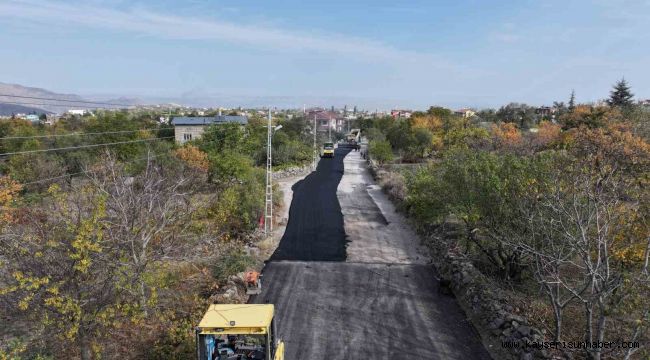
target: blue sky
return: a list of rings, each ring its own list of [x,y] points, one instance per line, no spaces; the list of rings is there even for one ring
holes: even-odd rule
[[[280,101],[284,104],[355,103],[365,108],[424,107],[434,104],[450,106],[495,106],[512,101],[546,105],[555,100],[566,100],[572,88],[580,101],[593,101],[607,96],[612,84],[625,75],[638,98],[650,98],[650,49],[650,0],[596,0],[592,1],[550,0],[489,1],[469,0],[445,1],[330,0],[326,1],[272,0],[180,0],[144,1],[100,0],[84,1],[42,0],[1,0],[0,11],[0,82],[42,87],[55,91],[101,96],[135,96],[147,99],[178,98],[230,104]]]

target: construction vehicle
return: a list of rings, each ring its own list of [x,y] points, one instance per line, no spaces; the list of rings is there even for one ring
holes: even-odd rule
[[[334,156],[334,143],[330,142],[325,142],[327,143],[324,143],[321,153],[321,157],[326,157],[333,158]]]
[[[349,134],[346,135],[346,140],[348,144],[356,145],[357,144],[360,142],[360,138],[361,130],[359,129],[352,129]]]
[[[196,329],[196,339],[198,360],[260,360],[284,360],[284,342],[276,338],[274,315],[274,305],[270,304],[212,304],[208,309]]]

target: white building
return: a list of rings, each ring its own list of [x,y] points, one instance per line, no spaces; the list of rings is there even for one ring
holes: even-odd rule
[[[68,114],[73,115],[77,115],[82,116],[88,113],[88,111],[84,109],[69,109],[67,112]]]
[[[201,137],[207,126],[215,124],[236,123],[242,125],[246,125],[249,119],[245,116],[238,116],[218,115],[220,116],[206,117],[175,117],[170,124],[174,125],[175,139],[178,143],[184,143],[188,141],[195,140]]]

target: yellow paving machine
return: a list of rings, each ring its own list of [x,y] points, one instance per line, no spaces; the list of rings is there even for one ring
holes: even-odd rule
[[[212,304],[208,309],[196,329],[197,356],[199,360],[284,360],[284,343],[276,337],[274,315],[274,305],[270,304]]]
[[[325,142],[327,143],[324,143],[321,153],[321,157],[326,157],[333,158],[334,156],[334,143],[330,142]]]

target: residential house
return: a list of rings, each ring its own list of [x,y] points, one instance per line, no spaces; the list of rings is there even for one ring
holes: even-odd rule
[[[339,114],[335,112],[317,109],[310,110],[307,114],[307,118],[311,121],[316,120],[316,127],[319,132],[329,132],[330,130],[334,132],[341,132],[347,130],[347,123],[344,117]]]
[[[543,118],[550,118],[554,111],[554,109],[550,107],[546,106],[544,106],[537,108],[535,111],[536,114],[541,116]]]
[[[464,108],[462,109],[456,110],[454,113],[455,115],[460,116],[464,118],[470,118],[476,115],[476,111],[473,110],[468,108]]]
[[[391,111],[390,115],[394,118],[396,119],[399,118],[410,118],[413,112],[410,110],[404,110],[394,109],[396,110],[391,110]]]
[[[200,138],[207,126],[215,124],[237,123],[243,126],[248,123],[248,117],[239,115],[235,116],[229,115],[217,115],[219,116],[205,117],[177,117],[173,118],[171,124],[174,125],[175,139],[178,143],[182,143]]]
[[[55,114],[46,114],[46,119],[42,122],[46,125],[53,125],[59,120],[59,116]]]
[[[40,121],[39,115],[33,114],[29,114],[22,117],[26,120],[35,123]]]

